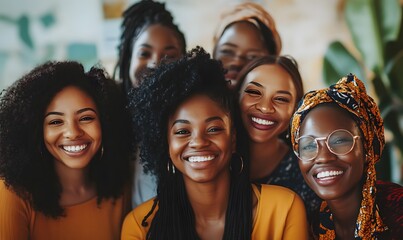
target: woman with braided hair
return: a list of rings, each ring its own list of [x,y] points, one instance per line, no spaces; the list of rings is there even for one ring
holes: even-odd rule
[[[123,14],[122,31],[119,47],[119,53],[118,62],[115,69],[115,74],[118,73],[119,80],[122,81],[122,86],[125,93],[128,93],[131,88],[138,87],[142,80],[141,76],[147,72],[147,69],[153,69],[164,59],[168,61],[180,58],[186,52],[186,44],[184,35],[173,21],[171,13],[165,8],[165,4],[150,0],[142,0],[130,6]]]
[[[124,12],[123,17],[121,41],[119,47],[119,59],[115,69],[115,74],[118,72],[124,94],[127,95],[133,87],[137,88],[143,82],[143,76],[156,67],[162,62],[169,62],[180,58],[186,52],[186,44],[184,35],[174,23],[171,13],[165,8],[165,4],[150,0],[142,0],[132,5]],[[134,207],[156,195],[156,181],[154,175],[136,159],[134,163],[134,175],[132,203]]]
[[[378,107],[372,98],[367,95],[364,84],[351,73],[328,88],[310,92],[305,95],[292,119],[291,138],[294,150],[299,159],[299,165],[302,173],[307,183],[323,201],[319,212],[312,220],[312,234],[314,239],[400,239],[403,235],[403,188],[396,184],[376,180],[375,163],[380,160],[385,141],[383,122]]]
[[[201,239],[229,239],[234,240],[263,239],[307,239],[307,229],[305,209],[302,201],[297,194],[285,188],[260,184],[251,184],[249,178],[249,162],[236,153],[235,123],[233,122],[234,106],[232,95],[226,84],[221,64],[213,59],[200,48],[196,48],[183,58],[176,62],[161,66],[135,91],[130,96],[130,108],[133,113],[133,123],[141,136],[140,157],[145,160],[149,168],[154,170],[158,178],[157,196],[139,206],[126,216],[122,230],[122,240],[145,239],[173,239],[178,240]]]

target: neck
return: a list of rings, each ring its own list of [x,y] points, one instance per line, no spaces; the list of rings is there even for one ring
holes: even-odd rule
[[[289,150],[288,146],[280,139],[276,138],[269,142],[260,143],[254,142],[250,142],[250,174],[251,180],[255,180],[263,178],[271,175],[281,161]]]
[[[361,207],[362,194],[361,193],[361,187],[360,185],[349,194],[339,199],[326,201],[333,215],[333,220],[334,222],[336,235],[338,236],[338,239],[353,239],[355,227],[360,207]]]
[[[225,172],[221,173],[215,181],[204,183],[196,183],[192,181],[188,181],[185,177],[185,185],[188,197],[195,215],[195,225],[197,233],[200,239],[210,239],[208,240],[222,239],[223,233],[224,233],[226,213],[229,199],[230,183],[230,174],[229,169]]]
[[[218,181],[209,182],[205,183],[196,183],[192,181],[184,181],[188,197],[196,217],[196,221],[200,220],[215,219],[225,218],[226,211],[228,203],[230,186],[230,173],[228,169],[228,172],[220,174]]]
[[[92,198],[96,195],[96,188],[94,182],[90,181],[89,177],[88,168],[82,169],[74,169],[67,167],[63,164],[57,161],[55,163],[55,169],[59,179],[61,186],[62,190],[60,200],[60,204],[65,206],[79,203],[88,200]]]

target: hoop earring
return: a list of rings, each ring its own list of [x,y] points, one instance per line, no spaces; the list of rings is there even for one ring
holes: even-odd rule
[[[173,163],[172,162],[172,167],[169,165],[171,165],[171,161],[168,161],[167,164],[167,169],[168,173],[171,173],[171,168],[172,170],[172,174],[175,174],[176,170],[175,172],[175,167]]]
[[[236,153],[233,153],[233,157],[235,155],[237,155],[240,161],[241,166],[239,171],[238,174],[239,176],[242,172],[244,167],[244,164],[242,156],[238,153],[234,152]],[[232,171],[232,167],[230,163],[230,171]]]
[[[102,144],[101,149],[100,158],[99,159],[101,160],[103,156],[104,152],[104,148]]]

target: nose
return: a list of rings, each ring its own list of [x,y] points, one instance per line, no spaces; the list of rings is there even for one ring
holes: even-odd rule
[[[236,55],[231,58],[231,65],[239,67],[241,67],[241,68],[248,63],[247,58],[243,55]]]
[[[66,127],[64,133],[64,137],[68,139],[73,140],[78,138],[82,136],[83,136],[84,132],[81,128],[77,123],[73,122],[74,123],[66,123]]]
[[[326,141],[318,141],[318,153],[315,159],[315,162],[318,163],[325,163],[336,160],[337,158],[337,156],[330,151],[327,146],[325,142]]]
[[[201,148],[209,145],[209,140],[204,136],[205,135],[201,133],[197,133],[193,135],[192,138],[189,143],[189,147],[194,148]]]
[[[275,111],[272,105],[269,100],[261,99],[261,101],[257,102],[255,105],[256,109],[261,112],[264,113],[274,113]]]
[[[149,60],[147,63],[147,68],[153,69],[157,67],[160,63],[162,58],[163,58],[163,55],[159,54],[153,54],[153,55]]]

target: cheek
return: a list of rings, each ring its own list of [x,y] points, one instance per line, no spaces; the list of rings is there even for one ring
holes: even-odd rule
[[[146,63],[136,58],[133,58],[131,62],[130,69],[130,73],[129,73],[131,81],[134,83],[138,82],[139,73],[146,67]]]

